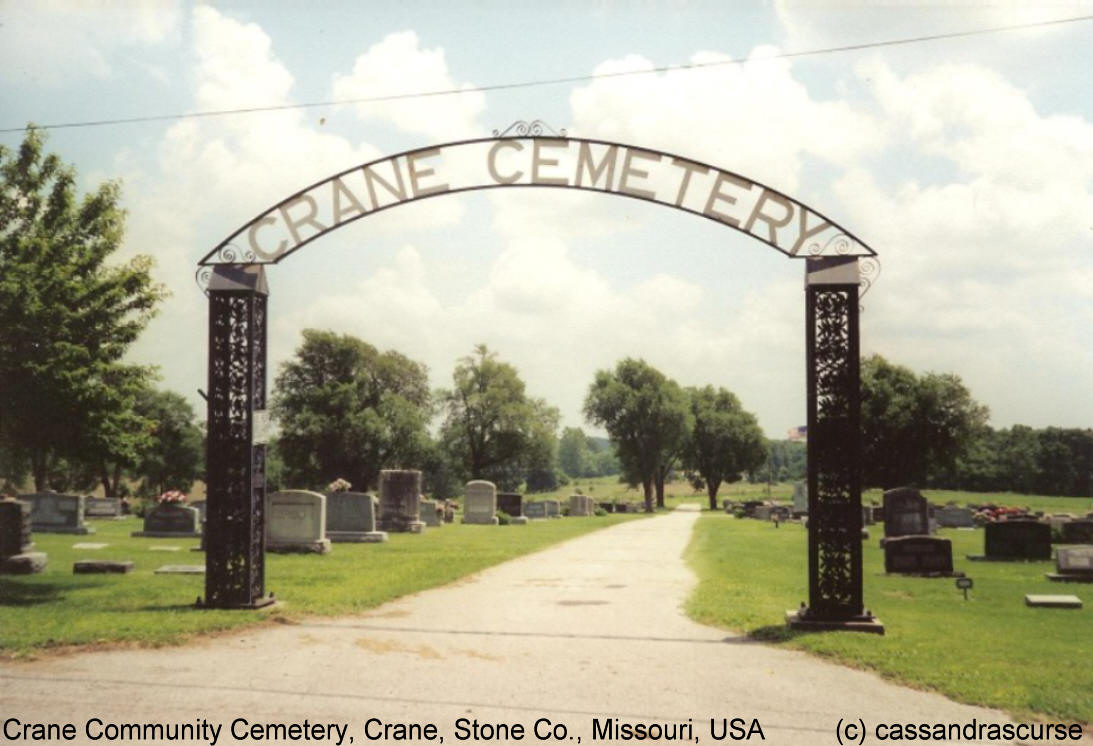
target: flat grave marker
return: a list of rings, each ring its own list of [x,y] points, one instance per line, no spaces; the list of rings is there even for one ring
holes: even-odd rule
[[[1070,595],[1026,594],[1024,598],[1026,605],[1030,607],[1082,609],[1082,602],[1078,596]]]

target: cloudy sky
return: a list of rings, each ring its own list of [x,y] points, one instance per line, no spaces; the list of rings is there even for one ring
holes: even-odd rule
[[[883,271],[863,302],[862,349],[920,371],[956,372],[991,412],[994,426],[1093,426],[1093,93],[1093,19],[1042,25],[1046,21],[1093,15],[1090,2],[946,2],[915,8],[911,2],[589,2],[208,3],[4,0],[0,13],[0,144],[16,146],[28,121],[44,125],[153,118],[149,121],[53,129],[48,145],[79,170],[83,188],[120,178],[129,217],[125,254],[152,254],[158,278],[172,293],[132,356],[160,366],[163,384],[201,405],[196,390],[205,387],[206,300],[193,279],[198,260],[256,214],[310,183],[363,162],[411,148],[492,134],[517,120],[539,119],[574,136],[620,141],[707,162],[777,188],[834,219],[879,252]],[[560,407],[566,425],[586,426],[579,412],[593,373],[627,356],[642,357],[684,385],[722,385],[736,392],[772,437],[805,422],[803,263],[727,227],[639,201],[579,191],[511,189],[431,199],[379,213],[332,232],[269,268],[271,359],[275,366],[293,353],[304,327],[330,328],[425,362],[435,386],[449,386],[454,363],[482,341],[519,369],[531,392]],[[1035,23],[1027,29],[882,46],[875,43]],[[156,116],[284,106],[277,111],[165,119]],[[435,91],[456,93],[365,103],[348,101]],[[564,78],[572,82],[501,87]]]

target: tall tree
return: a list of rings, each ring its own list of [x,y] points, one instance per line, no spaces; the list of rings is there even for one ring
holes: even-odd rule
[[[930,473],[951,468],[970,446],[974,437],[986,424],[989,413],[986,407],[975,402],[959,378],[955,375],[929,373],[919,378],[908,368],[890,363],[882,357],[875,355],[862,361],[861,380],[864,481],[866,485],[887,488],[907,484],[925,484]]]
[[[149,423],[148,438],[136,454],[131,474],[142,482],[142,490],[147,493],[158,494],[170,489],[188,492],[203,470],[204,442],[202,429],[196,423],[196,413],[186,398],[174,392],[147,388],[138,394],[134,407],[135,413]]]
[[[151,370],[122,364],[121,358],[147,324],[165,291],[151,280],[151,259],[141,255],[124,262],[109,263],[123,239],[124,213],[119,207],[120,186],[108,181],[81,199],[76,198],[75,172],[56,155],[44,153],[44,133],[30,126],[16,153],[0,145],[0,319],[0,434],[6,455],[29,464],[37,490],[47,486],[51,465],[62,459],[84,462],[101,456],[102,441],[89,442],[111,419],[112,409],[118,405],[117,382],[148,378]]]
[[[617,363],[614,371],[598,370],[584,403],[584,412],[589,421],[604,427],[616,444],[624,473],[642,485],[646,512],[653,512],[654,484],[663,497],[663,475],[685,441],[692,418],[684,391],[675,383],[644,361],[628,358]]]
[[[506,488],[515,488],[525,479],[529,470],[552,468],[559,415],[558,410],[540,399],[529,397],[516,369],[501,360],[483,344],[476,346],[473,354],[459,360],[453,372],[453,388],[439,393],[447,414],[441,426],[440,437],[453,462],[460,465],[463,475],[470,479],[488,479]]]
[[[739,480],[744,472],[758,468],[767,461],[766,441],[754,415],[744,410],[736,396],[725,389],[706,386],[702,388],[689,388],[688,392],[694,424],[684,450],[684,463],[701,475],[707,490],[710,509],[717,510],[717,492],[722,482],[731,483]]]
[[[338,478],[345,478],[358,490],[376,487],[381,469],[418,467],[426,460],[430,447],[427,424],[432,412],[426,367],[394,351],[380,353],[375,347],[353,336],[309,329],[303,332],[303,341],[292,359],[283,364],[273,386],[273,411],[281,427],[276,447],[284,464],[284,480],[288,484],[318,488]]]

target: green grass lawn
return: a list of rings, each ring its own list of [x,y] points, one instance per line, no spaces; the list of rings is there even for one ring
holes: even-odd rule
[[[1004,709],[1018,717],[1036,716],[1093,723],[1093,585],[1050,583],[1043,574],[1054,569],[1054,562],[1009,563],[968,561],[965,556],[983,552],[983,531],[941,530],[940,535],[952,539],[955,567],[975,580],[967,602],[952,580],[885,576],[878,538],[884,534],[882,525],[871,528],[871,538],[863,542],[864,603],[885,623],[886,636],[854,633],[795,633],[784,627],[784,613],[808,598],[806,531],[799,523],[776,527],[763,521],[741,520],[710,512],[699,521],[686,556],[701,580],[687,605],[687,613],[704,623],[742,631],[777,644],[807,651],[924,689],[934,690],[959,701]],[[1034,609],[1024,606],[1025,593],[1076,594],[1087,605],[1081,610]]]
[[[192,607],[197,597],[204,595],[204,576],[156,575],[152,571],[165,564],[204,564],[204,554],[192,550],[199,540],[132,538],[129,533],[140,528],[141,520],[91,521],[97,533],[87,536],[34,533],[36,551],[46,551],[50,560],[44,573],[31,576],[0,576],[0,657],[26,656],[43,649],[61,646],[107,644],[165,644],[181,642],[190,636],[311,614],[332,615],[364,611],[400,596],[447,583],[487,567],[609,525],[641,517],[636,515],[614,515],[605,517],[534,521],[525,526],[494,527],[453,524],[428,529],[424,535],[392,534],[384,544],[335,544],[331,553],[325,556],[267,554],[266,585],[282,602],[272,609],[256,611],[198,610]],[[125,575],[73,575],[73,562],[85,559],[133,560],[136,569]],[[72,549],[74,543],[101,542],[110,545],[98,550]],[[155,547],[173,547],[180,551],[156,551]]]

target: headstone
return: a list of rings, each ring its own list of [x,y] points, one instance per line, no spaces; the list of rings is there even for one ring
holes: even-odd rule
[[[198,538],[202,535],[199,530],[199,513],[197,509],[175,503],[164,503],[154,507],[145,514],[142,531],[132,533],[132,537],[193,538]]]
[[[1055,581],[1093,583],[1093,545],[1089,546],[1061,547],[1056,550],[1056,573],[1048,573],[1047,577],[1051,580]]]
[[[547,518],[562,518],[560,502],[557,500],[544,500]]]
[[[201,575],[206,573],[206,565],[165,565],[155,569],[154,574],[168,574],[191,575]]]
[[[444,500],[443,517],[445,523],[454,523],[457,504],[452,500]]]
[[[102,549],[110,545],[108,543],[92,542],[80,542],[72,545],[72,549],[95,550]]]
[[[1093,544],[1093,520],[1084,519],[1086,520],[1073,520],[1062,525],[1062,543],[1067,544]]]
[[[884,492],[883,496],[885,525],[885,538],[929,534],[929,522],[926,499],[917,490],[910,488],[898,488]]]
[[[495,515],[497,508],[497,499],[496,486],[491,482],[483,480],[473,480],[466,483],[465,490],[463,512],[463,523],[483,525],[497,525],[499,521]]]
[[[593,501],[590,497],[583,495],[571,495],[569,498],[569,515],[572,517],[586,517],[594,515]]]
[[[438,506],[437,501],[421,498],[419,501],[419,512],[421,520],[427,526],[438,527],[442,525],[442,514],[443,508]]]
[[[770,519],[780,522],[786,522],[790,517],[790,510],[788,506],[772,506],[770,510]]]
[[[88,560],[74,561],[73,568],[73,574],[126,574],[133,570],[134,566],[134,561]]]
[[[265,517],[266,550],[270,552],[326,554],[331,550],[331,541],[325,537],[326,523],[326,498],[321,493],[299,490],[278,491],[267,495]]]
[[[45,568],[48,558],[45,553],[32,551],[34,547],[32,540],[30,515],[31,509],[28,504],[16,500],[0,499],[0,574],[32,574],[40,572]]]
[[[387,532],[376,531],[376,516],[378,500],[375,496],[366,493],[346,491],[326,493],[326,538],[332,542],[379,543],[387,540]]]
[[[207,500],[201,499],[203,500],[198,500],[188,503],[189,506],[199,511],[199,523],[203,524],[207,517]]]
[[[808,513],[808,491],[806,482],[794,482],[793,505],[793,511],[796,516],[804,515]]]
[[[1048,524],[1030,520],[1014,520],[986,523],[984,534],[985,558],[989,560],[1051,560],[1051,530]]]
[[[875,521],[874,519],[873,506],[871,505],[862,505],[862,526],[874,525]]]
[[[378,525],[380,531],[395,532],[421,533],[426,526],[420,519],[420,500],[422,481],[422,473],[418,470],[381,470],[380,475],[380,509]]]
[[[16,555],[33,550],[30,516],[30,506],[18,500],[0,500],[0,561]]]
[[[87,527],[84,523],[84,497],[47,492],[20,496],[19,499],[30,504],[31,508],[30,518],[32,531],[45,533],[89,534],[94,532],[93,528]]]
[[[772,510],[772,506],[762,504],[754,506],[750,516],[761,521],[770,521]]]
[[[501,492],[496,493],[497,506],[497,510],[505,513],[511,517],[518,517],[523,515],[523,511],[522,507],[523,501],[523,496],[517,493]]]
[[[42,552],[25,552],[20,554],[13,555],[0,561],[0,574],[22,575],[35,574],[43,571],[47,565],[48,559],[47,554]]]
[[[545,502],[539,501],[530,501],[523,504],[524,515],[530,519],[546,519],[548,516]]]
[[[945,506],[936,512],[936,518],[939,526],[947,528],[961,528],[972,527],[975,525],[974,518],[974,514],[970,509],[954,506]]]
[[[120,499],[116,498],[98,498],[90,497],[85,500],[85,518],[92,519],[92,518],[111,519],[122,517]]]
[[[884,545],[885,561],[885,572],[891,574],[926,575],[948,577],[954,574],[951,540],[945,538],[925,536],[889,537]]]

